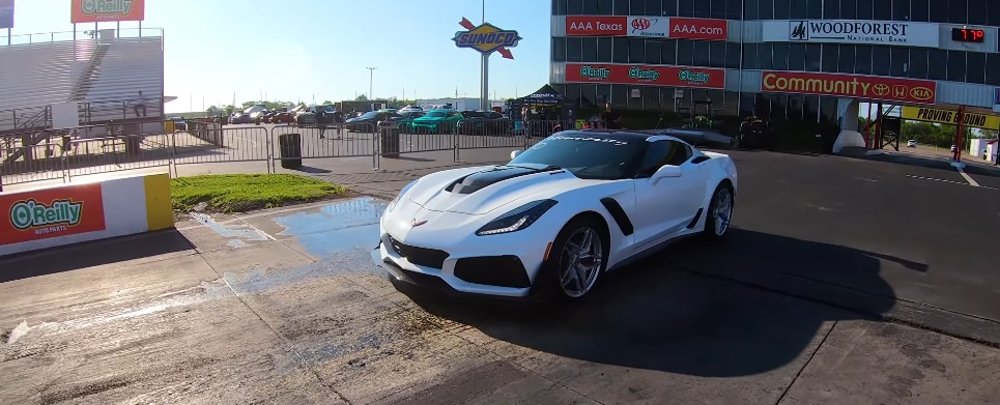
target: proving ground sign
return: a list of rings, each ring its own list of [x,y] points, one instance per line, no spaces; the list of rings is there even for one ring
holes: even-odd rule
[[[959,115],[957,111],[943,109],[903,106],[901,114],[902,119],[931,122],[953,125],[957,125]],[[962,115],[963,126],[991,129],[995,130],[1000,129],[1000,116],[979,113],[966,111]]]

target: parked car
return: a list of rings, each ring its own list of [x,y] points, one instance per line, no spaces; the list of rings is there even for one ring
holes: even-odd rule
[[[183,131],[187,131],[188,129],[187,123],[185,119],[182,117],[171,117],[167,120],[174,122],[174,126],[176,130]]]
[[[290,111],[284,112],[279,112],[275,114],[270,118],[270,122],[275,124],[290,123],[294,123],[296,122],[294,113]]]
[[[456,128],[458,124],[464,117],[459,111],[440,109],[438,110],[432,110],[428,112],[423,116],[412,121],[412,126],[415,133],[451,133]]]
[[[915,148],[917,145],[916,141],[914,140],[909,140],[907,143],[907,147]]]
[[[376,126],[379,121],[402,121],[404,117],[394,112],[380,110],[366,113],[358,117],[346,120],[346,126],[349,131],[362,132],[373,132]]]
[[[334,113],[338,110],[332,105],[315,105],[296,114],[295,118],[297,125],[306,125],[329,124],[334,123]],[[317,121],[317,116],[322,115],[324,118],[321,123]],[[322,112],[326,114],[319,114]]]
[[[234,112],[229,118],[229,124],[250,124],[252,121],[250,114],[242,112]]]

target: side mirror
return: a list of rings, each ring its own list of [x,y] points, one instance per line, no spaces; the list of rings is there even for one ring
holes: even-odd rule
[[[681,177],[683,173],[683,169],[679,166],[669,165],[664,165],[654,173],[651,177],[651,181],[655,183],[664,178],[674,178]]]
[[[518,155],[522,153],[522,151],[520,150],[515,150],[511,152],[510,157],[512,159],[516,158]]]

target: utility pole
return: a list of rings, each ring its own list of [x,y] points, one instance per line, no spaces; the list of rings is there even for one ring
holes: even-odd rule
[[[369,91],[368,98],[370,101],[374,100],[373,91],[373,72],[378,68],[374,66],[365,67],[370,71],[370,86]]]

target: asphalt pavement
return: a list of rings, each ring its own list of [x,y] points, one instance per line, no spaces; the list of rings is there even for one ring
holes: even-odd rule
[[[953,168],[835,157],[731,151],[741,173],[733,233],[723,243],[681,242],[642,262],[605,276],[592,296],[575,304],[531,308],[444,297],[413,289],[397,290],[369,261],[383,199],[362,198],[269,210],[240,216],[194,215],[178,223],[178,230],[79,245],[0,260],[0,403],[606,403],[907,403],[990,403],[998,397],[1000,287],[988,230],[1000,227],[1000,190],[974,186]],[[349,185],[376,188],[388,195],[414,177],[433,169],[409,160],[391,163],[407,170],[392,173],[330,172],[323,177]],[[484,150],[480,160],[498,159]]]

